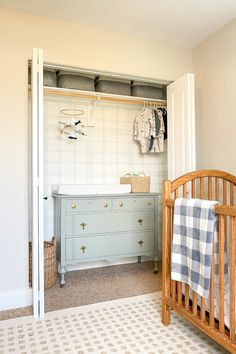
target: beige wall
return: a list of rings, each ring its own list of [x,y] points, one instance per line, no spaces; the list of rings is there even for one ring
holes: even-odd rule
[[[28,157],[27,153],[28,135],[27,60],[31,58],[33,46],[43,48],[45,61],[67,65],[84,67],[93,69],[167,80],[174,80],[187,72],[192,71],[192,54],[191,50],[137,37],[88,28],[75,24],[0,9],[0,69],[1,141],[0,159],[1,167],[1,198],[0,213],[1,217],[0,230],[0,280],[0,309],[1,307],[1,295],[5,291],[27,288],[27,269],[28,215],[27,211],[28,199],[27,192],[28,186]],[[5,293],[5,299],[9,293]]]
[[[211,168],[222,169],[236,174],[236,96],[236,91],[234,85],[236,81],[236,20],[235,20],[216,33],[207,40],[193,50],[194,69],[196,80],[196,113],[197,143],[197,166],[200,168]]]

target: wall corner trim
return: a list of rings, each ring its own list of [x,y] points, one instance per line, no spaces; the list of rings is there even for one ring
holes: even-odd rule
[[[4,311],[6,310],[19,308],[29,306],[33,305],[32,304],[32,289],[30,288],[18,288],[20,289],[16,289],[7,291],[0,291],[0,311]]]

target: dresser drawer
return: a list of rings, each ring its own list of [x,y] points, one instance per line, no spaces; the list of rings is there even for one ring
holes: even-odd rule
[[[114,256],[119,256],[126,255],[124,256],[139,255],[150,255],[153,249],[154,237],[154,232],[148,232],[142,233],[135,233],[112,235],[95,236],[81,239],[82,238],[73,238],[65,240],[65,253],[66,263],[69,264],[69,262],[78,261],[82,261],[89,258],[96,258],[103,259]]]
[[[94,199],[70,199],[64,200],[65,206],[65,212],[68,213],[88,212],[99,211],[105,212],[111,210],[111,199],[107,198],[98,198]]]
[[[113,210],[128,210],[147,209],[154,209],[155,205],[155,199],[152,197],[144,197],[138,198],[132,197],[134,198],[118,198],[113,199]]]
[[[154,211],[143,211],[141,212],[119,213],[110,213],[109,216],[105,213],[93,214],[67,214],[65,217],[65,237],[78,236],[93,234],[111,233],[116,232],[134,231],[149,230],[154,229]]]

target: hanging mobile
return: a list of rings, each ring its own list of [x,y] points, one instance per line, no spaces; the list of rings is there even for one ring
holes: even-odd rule
[[[86,135],[82,129],[84,126],[81,120],[77,118],[74,117],[82,115],[86,112],[80,109],[61,109],[60,113],[63,115],[67,116],[71,116],[71,117],[70,121],[59,121],[59,124],[63,126],[59,129],[59,132],[62,136],[62,134],[66,135],[67,139],[73,140],[77,140],[79,135],[83,135],[84,136]]]
[[[73,109],[67,108],[65,109],[61,109],[60,112],[62,115],[71,116],[79,116],[85,114],[85,111],[81,109]]]

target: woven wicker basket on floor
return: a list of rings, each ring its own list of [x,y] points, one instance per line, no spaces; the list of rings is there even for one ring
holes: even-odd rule
[[[46,289],[51,287],[56,284],[57,278],[57,270],[56,249],[56,241],[54,237],[53,237],[51,241],[44,241],[44,288]],[[29,283],[31,287],[32,285],[32,242],[29,242]]]

